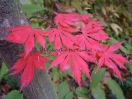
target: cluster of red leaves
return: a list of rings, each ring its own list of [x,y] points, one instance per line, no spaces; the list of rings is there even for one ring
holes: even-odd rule
[[[20,54],[20,55],[17,56],[21,57],[23,57],[17,60],[17,61],[11,69],[12,70],[14,70],[10,75],[18,74],[19,73],[23,70],[24,70],[21,77],[21,81],[22,85],[21,86],[21,90],[31,82],[33,78],[34,74],[34,67],[35,67],[40,70],[47,70],[44,67],[44,63],[49,61],[45,58],[46,57],[39,55],[43,52],[37,52],[33,53],[32,48],[33,50],[35,42],[34,39],[35,39],[39,42],[42,47],[45,48],[46,44],[46,40],[45,42],[44,37],[45,33],[40,29],[31,29],[33,28],[30,25],[26,26],[17,26],[12,28],[6,29],[11,32],[4,40],[5,40],[16,43],[20,44],[24,44],[24,48],[25,52]]]
[[[41,55],[40,56],[41,52],[37,52],[33,53],[31,52],[34,46],[34,37],[35,37],[42,47],[45,48],[45,43],[44,36],[48,36],[49,42],[54,44],[55,49],[63,49],[63,51],[59,52],[52,52],[52,55],[55,55],[56,57],[52,62],[49,68],[50,69],[54,67],[55,66],[59,66],[60,70],[63,71],[68,70],[71,66],[72,70],[72,73],[79,86],[81,85],[81,72],[83,72],[91,81],[89,67],[87,63],[85,62],[92,62],[96,64],[98,64],[98,66],[97,70],[99,70],[102,66],[106,66],[116,74],[121,80],[121,75],[119,69],[118,70],[119,67],[125,69],[126,69],[123,63],[129,63],[124,57],[118,54],[114,54],[113,52],[117,50],[118,50],[122,43],[122,42],[117,43],[112,45],[109,48],[107,45],[103,45],[101,44],[101,40],[105,40],[109,39],[108,35],[105,33],[101,24],[90,19],[90,15],[87,14],[79,15],[75,13],[67,14],[59,14],[56,12],[54,12],[56,15],[54,19],[55,23],[57,27],[49,29],[46,34],[40,29],[32,29],[31,25],[27,26],[19,26],[12,28],[7,29],[12,32],[11,33],[7,38],[6,36],[5,40],[21,44],[22,43],[26,44],[24,46],[25,51],[24,53],[19,55],[21,58],[14,65],[11,69],[15,71],[11,74],[16,74],[20,72],[24,69],[21,80],[22,84],[22,88],[29,84],[33,78],[34,72],[34,67],[35,67],[41,70],[45,70],[44,65],[44,63],[49,61]]]

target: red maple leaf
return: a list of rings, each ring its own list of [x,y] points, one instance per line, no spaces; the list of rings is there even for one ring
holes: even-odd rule
[[[54,45],[56,49],[58,49],[62,48],[63,43],[66,47],[68,47],[72,45],[76,42],[75,37],[73,35],[66,31],[64,31],[62,27],[57,27],[59,28],[54,28],[50,29],[47,33],[48,38],[50,42],[50,43],[54,42]]]
[[[99,43],[98,42],[98,41],[108,39],[109,38],[107,34],[103,31],[102,25],[97,22],[94,22],[90,20],[89,21],[86,25],[81,27],[81,34],[77,35],[76,36],[76,40],[78,45],[83,49],[93,49],[94,47],[93,46]]]
[[[49,69],[50,69],[58,65],[59,65],[60,70],[63,71],[68,70],[70,67],[70,65],[72,69],[72,73],[75,79],[79,85],[79,86],[81,85],[80,81],[81,83],[81,71],[88,76],[89,79],[91,80],[89,72],[90,72],[88,68],[89,67],[87,63],[86,64],[85,60],[91,61],[91,57],[89,56],[88,55],[86,52],[81,52],[78,47],[74,46],[72,47],[71,48],[66,50],[66,51],[60,53],[59,56],[56,57],[51,64]]]
[[[53,13],[57,15],[55,16],[54,20],[56,24],[57,25],[61,25],[67,27],[71,26],[69,25],[73,26],[77,26],[76,22],[80,20],[79,15],[75,13],[65,14],[59,14],[56,12]]]
[[[113,52],[117,50],[118,50],[122,43],[123,42],[118,42],[120,43],[116,43],[112,45],[108,48],[108,46],[106,45],[102,46],[102,49],[96,52],[96,58],[100,58],[98,60],[98,69],[96,70],[98,70],[104,65],[111,69],[112,71],[116,73],[119,78],[121,79],[121,75],[119,70],[116,65],[117,65],[121,68],[126,69],[126,67],[122,64],[125,63],[129,63],[124,57],[118,54],[114,54]]]
[[[39,51],[31,54],[28,54],[25,58],[25,53],[21,53],[21,54],[17,56],[21,57],[21,58],[17,60],[17,61],[14,65],[10,70],[14,70],[13,71],[10,75],[14,75],[19,73],[23,71],[21,70],[24,70],[21,77],[21,85],[22,83],[21,88],[21,90],[31,82],[33,78],[34,74],[34,69],[35,67],[40,70],[45,70],[44,63],[49,61],[44,57],[39,54],[43,53]]]
[[[90,20],[90,15],[88,14],[84,14],[80,15],[80,20],[86,24],[89,24],[87,23],[92,20]]]
[[[77,44],[79,45],[81,49],[88,49],[86,50],[91,49],[93,48],[93,43],[94,45],[97,41],[94,40],[90,38],[86,35],[85,34],[82,34],[74,36],[76,37]]]
[[[24,47],[26,55],[28,55],[34,46],[34,36],[35,36],[37,40],[44,49],[45,47],[45,43],[46,43],[43,36],[44,36],[44,32],[40,29],[34,29],[30,26],[32,25],[27,25],[29,26],[18,26],[11,28],[10,28],[7,30],[12,32],[3,40],[11,41],[9,42],[20,43],[18,44],[24,43],[25,44]]]
[[[95,22],[91,20],[92,21],[87,22],[89,23],[87,24],[83,27],[81,28],[82,32],[82,34],[89,36],[88,37],[93,39],[96,40],[100,41],[101,40],[105,40],[109,38],[107,34],[103,31],[102,25],[97,22]]]

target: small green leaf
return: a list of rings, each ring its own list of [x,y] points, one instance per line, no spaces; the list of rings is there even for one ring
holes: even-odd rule
[[[93,97],[96,99],[107,99],[105,98],[105,94],[104,90],[102,90],[99,86],[95,86],[97,87],[94,87],[91,89]]]
[[[75,90],[81,93],[85,93],[84,94],[88,93],[88,89],[87,89],[83,87],[79,88],[78,88]]]
[[[85,98],[87,98],[87,95],[85,95],[89,92],[88,91],[86,88],[82,87],[80,89],[80,87],[75,90],[77,91],[75,91],[77,96],[83,98],[87,99]]]
[[[90,84],[91,88],[97,86],[98,84],[102,79],[103,78],[106,71],[106,69],[105,68],[101,68],[97,73],[95,73],[96,69],[97,68],[95,68],[92,73],[92,77],[91,75],[92,79],[92,83],[91,81]]]
[[[44,10],[44,8],[38,5],[32,4],[23,4],[22,7],[25,13],[33,13],[39,11]]]
[[[0,80],[8,71],[8,69],[5,63],[3,61],[2,66],[2,68],[0,72]]]
[[[70,92],[66,95],[65,99],[73,99],[73,94],[74,93]]]
[[[22,94],[18,91],[16,90],[14,90],[12,91],[6,95],[4,99],[23,99],[23,94]]]
[[[112,90],[112,94],[116,95],[116,98],[119,99],[125,99],[125,98],[122,91],[120,87],[114,80],[110,79],[108,79],[107,82],[108,87]]]
[[[58,90],[58,95],[59,99],[64,99],[64,97],[65,97],[68,92],[69,94],[70,89],[69,91],[69,87],[66,81],[64,82],[63,82],[59,85]]]

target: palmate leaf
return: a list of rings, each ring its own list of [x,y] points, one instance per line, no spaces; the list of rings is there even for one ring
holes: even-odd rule
[[[79,15],[75,13],[65,14],[60,14],[56,12],[53,13],[56,15],[54,19],[55,22],[58,26],[59,24],[65,27],[69,27],[70,25],[75,26],[76,26],[78,25],[74,22],[77,22],[79,19]]]
[[[125,99],[123,92],[119,85],[113,80],[112,79],[108,79],[106,84],[107,84],[110,89],[112,92],[112,94],[116,95],[116,98],[119,99]]]
[[[5,38],[3,39],[5,40],[16,43],[20,44],[24,43],[24,47],[26,55],[28,55],[31,51],[33,49],[35,40],[34,40],[35,38],[44,49],[46,45],[45,42],[46,44],[46,42],[44,38],[45,32],[44,32],[40,29],[33,29],[31,25],[27,25],[29,26],[18,26],[7,29],[7,31],[12,32]]]
[[[68,51],[62,52],[54,59],[49,68],[50,69],[58,65],[59,65],[61,71],[63,71],[68,70],[71,66],[72,70],[72,74],[80,87],[81,85],[81,70],[91,81],[91,78],[89,72],[90,72],[88,66],[84,60],[88,60],[89,61],[91,59],[87,53],[83,52],[72,51],[66,50]],[[76,46],[72,46],[71,49],[72,50],[78,49],[77,48]],[[72,64],[70,64],[70,61],[72,61]]]
[[[99,57],[98,62],[98,69],[96,70],[99,70],[104,64],[106,66],[120,78],[121,81],[122,79],[120,72],[118,68],[118,66],[121,68],[126,70],[126,67],[122,64],[125,63],[129,63],[123,56],[118,54],[114,54],[113,52],[119,49],[122,43],[123,42],[119,42],[117,43],[116,43],[112,45],[109,47],[106,45],[105,45],[101,47],[100,45],[100,50],[97,51],[99,52],[97,52],[95,57]]]
[[[66,28],[62,28],[60,25],[57,30],[57,28],[51,28],[47,33],[48,38],[50,43],[54,42],[54,45],[56,49],[58,49],[62,48],[62,46],[63,44],[68,47],[69,46],[70,46],[76,42],[76,40],[74,36],[68,32],[64,30]],[[70,30],[69,28],[68,30]]]
[[[14,70],[13,71],[10,75],[18,74],[19,73],[23,70],[24,70],[21,77],[21,90],[29,84],[32,80],[34,76],[34,69],[35,67],[40,70],[45,70],[44,63],[49,61],[44,57],[39,54],[43,53],[39,51],[34,53],[28,55],[28,56],[25,57],[25,53],[22,53],[18,55],[21,57],[21,58],[17,60],[17,61],[14,65],[10,70]]]
[[[101,40],[105,40],[109,38],[107,34],[103,31],[102,26],[102,25],[97,22],[93,22],[95,21],[90,20],[88,24],[87,24],[83,27],[81,27],[82,33],[84,35],[88,36],[90,40],[90,38],[92,38],[99,41]]]

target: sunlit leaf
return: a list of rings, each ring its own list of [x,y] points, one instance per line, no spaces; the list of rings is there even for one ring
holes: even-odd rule
[[[117,36],[118,35],[120,31],[121,33],[123,31],[121,27],[118,25],[114,23],[111,23],[110,25],[112,29],[113,29]]]
[[[106,16],[107,12],[106,14],[106,10],[105,7],[102,7],[102,11],[105,16]]]

